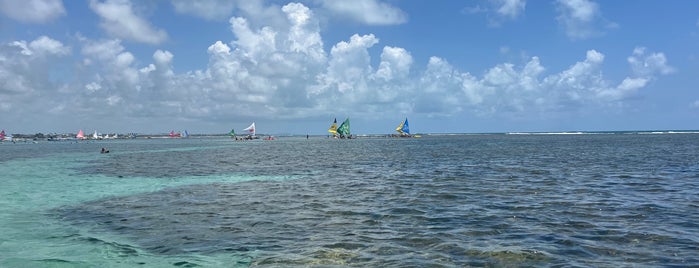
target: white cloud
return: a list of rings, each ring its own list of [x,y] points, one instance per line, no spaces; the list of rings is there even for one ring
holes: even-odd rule
[[[369,48],[378,43],[378,39],[373,35],[366,35],[360,36],[355,34],[350,38],[349,42],[341,41],[332,47],[328,61],[326,71],[317,75],[317,84],[310,89],[309,93],[312,98],[318,98],[328,100],[317,103],[324,109],[329,109],[334,108],[341,112],[348,112],[358,105],[367,105],[362,108],[366,111],[376,101],[370,97],[374,92],[369,86],[369,77],[373,72],[370,62]]]
[[[177,73],[173,67],[178,55],[163,49],[154,50],[150,59],[137,59],[118,39],[96,40],[81,38],[81,59],[76,60],[73,76],[59,81],[51,81],[52,66],[45,64],[50,57],[69,58],[70,49],[57,40],[42,36],[32,41],[16,41],[0,46],[0,109],[22,109],[21,114],[31,114],[48,110],[81,118],[148,118],[159,122],[166,118],[180,117],[200,121],[216,121],[245,120],[249,118],[280,119],[297,119],[312,116],[379,116],[396,113],[447,116],[465,112],[483,115],[516,114],[548,114],[555,111],[604,106],[623,102],[643,91],[657,76],[671,73],[673,69],[663,53],[636,48],[628,59],[630,71],[623,79],[606,77],[601,70],[607,57],[600,51],[589,49],[579,61],[562,70],[548,70],[539,57],[532,57],[521,63],[503,62],[484,70],[465,72],[450,64],[447,59],[431,57],[427,63],[417,64],[408,50],[394,46],[380,46],[380,58],[373,60],[370,51],[380,44],[378,37],[371,34],[349,36],[346,40],[330,45],[329,51],[325,51],[318,21],[313,11],[301,4],[293,3],[279,8],[286,25],[279,27],[268,26],[256,27],[243,17],[234,17],[229,20],[234,39],[229,41],[216,41],[208,47],[208,65],[203,69]],[[38,99],[50,99],[48,106]]]
[[[557,20],[564,29],[568,37],[574,40],[579,39],[585,39],[601,35],[604,33],[602,28],[609,28],[616,27],[614,23],[607,22],[602,16],[598,3],[588,0],[559,0],[556,2],[558,13]]]
[[[445,60],[437,57],[431,57],[424,73],[422,74],[418,83],[419,87],[415,92],[416,96],[411,96],[411,100],[414,104],[413,112],[428,114],[432,114],[443,115],[456,113],[461,111],[463,107],[461,103],[461,97],[462,74]]]
[[[370,25],[388,25],[401,24],[407,22],[407,15],[400,9],[389,4],[380,2],[379,0],[363,0],[347,1],[321,0],[322,4],[322,7],[334,14],[341,16],[346,17],[358,22]]]
[[[642,47],[637,47],[639,48],[634,49],[633,55],[627,59],[633,70],[636,75],[641,76],[646,76],[651,75],[656,73],[665,74],[669,74],[674,72],[674,68],[667,64],[667,60],[664,53],[651,53],[650,55],[646,55],[645,51],[646,49]]]
[[[20,40],[0,45],[0,82],[0,107],[5,111],[12,110],[12,114],[40,114],[46,109],[56,104],[61,99],[49,97],[61,87],[56,82],[50,79],[53,69],[59,67],[54,62],[70,54],[70,49],[58,41],[45,36],[42,36],[32,41]]]
[[[496,13],[501,16],[513,19],[518,17],[520,13],[524,11],[526,4],[526,0],[491,0],[497,7]]]
[[[164,30],[160,30],[153,27],[148,21],[134,13],[130,0],[107,0],[105,3],[98,0],[90,0],[90,7],[96,14],[100,16],[102,20],[100,26],[109,34],[117,38],[139,42],[153,44],[157,44],[161,43],[167,39],[167,34]]]
[[[382,79],[388,81],[396,79],[404,79],[408,76],[413,59],[409,52],[403,48],[395,47],[388,47],[388,46],[383,49],[381,56],[381,61],[375,75],[378,79]]]
[[[139,73],[135,65],[135,59],[132,53],[128,52],[121,44],[121,40],[115,39],[113,40],[104,40],[98,41],[86,40],[82,49],[82,53],[90,62],[89,70],[94,73],[94,80],[89,82],[93,85],[88,89],[88,93],[103,92],[100,94],[109,94],[110,91],[120,91],[120,89],[128,90],[140,87]],[[92,95],[93,98],[100,98],[99,102],[103,102],[107,96],[105,95]],[[99,91],[89,90],[91,89],[98,88],[94,85],[98,85],[100,89],[105,89]]]
[[[38,53],[46,54],[61,55],[66,55],[70,53],[70,48],[65,46],[60,42],[56,40],[50,38],[46,36],[42,36],[37,39],[29,43],[29,48]]]
[[[14,0],[0,0],[0,12],[13,19],[18,21],[30,23],[45,23],[55,19],[66,14],[65,9],[61,0],[24,0],[20,1]]]

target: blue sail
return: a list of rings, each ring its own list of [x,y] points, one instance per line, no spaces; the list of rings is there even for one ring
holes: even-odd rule
[[[406,118],[401,129],[402,132],[408,134],[410,134],[410,132],[409,128],[408,119]]]
[[[405,121],[400,124],[396,129],[396,131],[400,133],[402,135],[410,135],[408,120],[406,117]]]

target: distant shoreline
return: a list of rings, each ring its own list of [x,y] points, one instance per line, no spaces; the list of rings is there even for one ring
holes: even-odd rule
[[[656,134],[654,135],[671,134],[699,134],[699,130],[632,130],[630,131],[572,131],[550,132],[499,132],[469,133],[416,133],[417,135],[428,136],[449,136],[472,135],[563,135],[627,135],[632,134],[643,135]],[[51,141],[72,140],[78,140],[75,133],[55,133],[45,134],[41,133],[31,134],[16,134],[14,133],[9,136],[16,140],[47,140]],[[109,133],[108,135],[115,136],[118,138],[104,138],[94,139],[90,137],[83,140],[140,139],[187,139],[179,137],[170,137],[168,133],[148,134],[126,133],[122,134],[118,133]],[[270,136],[279,137],[328,137],[328,135],[316,134],[317,135],[297,134],[259,134],[255,136],[264,137]],[[229,133],[216,133],[212,134],[190,134],[188,138],[224,138],[229,137]],[[391,137],[390,133],[386,134],[352,134],[358,138],[376,138]]]

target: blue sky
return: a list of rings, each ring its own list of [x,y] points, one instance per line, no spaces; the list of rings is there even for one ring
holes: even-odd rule
[[[577,0],[534,1],[516,0],[450,1],[313,0],[294,2],[254,0],[211,1],[167,0],[140,1],[118,0],[61,1],[57,0],[0,0],[0,127],[10,133],[61,132],[136,132],[159,133],[185,129],[192,133],[225,133],[232,128],[241,129],[256,121],[258,133],[325,134],[333,119],[351,118],[353,134],[390,133],[407,116],[413,132],[426,133],[615,130],[699,129],[699,1],[599,1]]]

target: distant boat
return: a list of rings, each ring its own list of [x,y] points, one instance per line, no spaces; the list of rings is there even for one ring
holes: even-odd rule
[[[79,139],[82,140],[87,138],[84,136],[84,132],[81,130],[80,129],[77,135],[76,134],[76,139]]]
[[[399,125],[396,129],[396,130],[399,134],[400,137],[411,137],[410,131],[409,129],[409,125],[407,117],[406,118],[403,122],[402,121]]]
[[[255,137],[256,133],[255,124],[254,121],[250,126],[244,129],[242,130],[244,131],[246,131],[252,134],[250,135],[253,137]]]
[[[231,129],[231,130],[228,134],[231,138],[236,139],[236,135],[234,129]]]
[[[102,139],[102,137],[98,135],[97,131],[95,130],[92,136],[93,139]]]
[[[352,138],[350,130],[350,122],[348,117],[337,129],[337,133],[341,139],[347,138],[348,139]]]
[[[173,132],[175,131],[173,130],[169,133],[169,137],[172,138],[180,138],[181,136],[181,135],[178,131],[178,133]]]
[[[334,121],[331,126],[328,130],[328,132],[332,134],[333,137],[336,138],[338,137],[337,128],[337,121],[335,117]]]
[[[419,135],[412,135],[410,132],[409,125],[407,117],[406,117],[404,121],[400,123],[396,130],[399,134],[397,135],[400,137],[413,137],[418,138],[421,136]]]
[[[182,138],[188,138],[189,136],[188,132],[186,131],[188,130],[184,130],[181,135]]]
[[[3,131],[0,131],[0,142],[5,141],[13,141],[13,139],[12,135],[7,134],[6,135],[5,130],[1,130]]]

